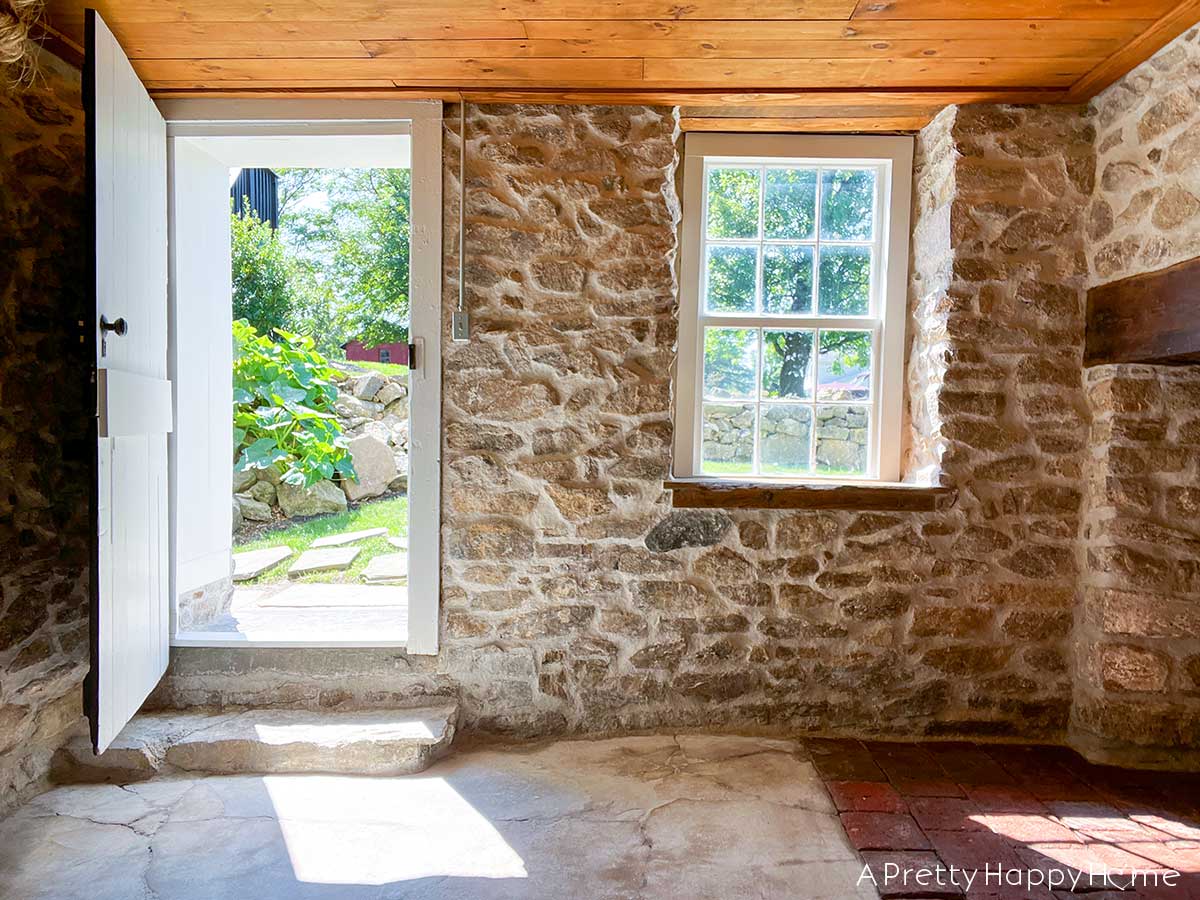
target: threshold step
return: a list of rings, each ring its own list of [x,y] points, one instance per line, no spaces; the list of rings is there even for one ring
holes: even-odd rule
[[[393,776],[419,773],[448,751],[456,730],[457,704],[451,704],[407,709],[340,712],[273,709],[222,712],[186,711],[137,715],[122,731],[110,747],[100,757],[93,754],[89,738],[81,735],[55,754],[51,776],[59,783],[111,782],[128,783],[166,774],[274,774],[317,773]]]

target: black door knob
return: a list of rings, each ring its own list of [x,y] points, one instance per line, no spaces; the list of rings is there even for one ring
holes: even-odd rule
[[[101,331],[106,333],[111,332],[118,336],[124,336],[128,330],[128,326],[126,320],[122,317],[117,318],[115,321],[109,322],[106,317],[102,315],[100,319],[100,325]]]

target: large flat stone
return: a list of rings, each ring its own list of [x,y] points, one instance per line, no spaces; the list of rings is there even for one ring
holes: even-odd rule
[[[407,553],[394,553],[378,555],[370,560],[362,573],[363,580],[368,584],[387,584],[406,583],[408,578]]]
[[[332,547],[334,548],[310,549],[305,551],[291,566],[288,573],[289,577],[297,577],[323,571],[341,571],[349,568],[361,551],[360,547]]]
[[[290,710],[255,710],[226,713],[187,712],[139,715],[129,723],[106,752],[96,757],[86,736],[75,739],[55,755],[53,775],[60,783],[99,782],[121,783],[143,781],[156,775],[181,771],[214,774],[333,773],[363,775],[402,775],[420,772],[447,751],[455,733],[457,706],[451,704],[413,709],[347,712]]]
[[[862,864],[847,840],[820,778],[797,743],[728,736],[648,735],[607,740],[581,740],[517,747],[479,745],[451,755],[418,778],[291,774],[160,778],[130,786],[82,785],[53,789],[0,823],[0,899],[157,897],[175,900],[336,898],[340,900],[416,900],[423,898],[487,900],[630,900],[770,898],[774,900],[867,900],[878,897],[869,882],[860,882]],[[288,722],[260,720],[266,754],[290,733]],[[211,727],[212,735],[229,730],[241,742],[241,726]]]
[[[381,527],[331,535],[316,539],[308,547],[317,548],[339,546],[352,543],[387,534],[387,528]]]
[[[234,568],[233,581],[242,581],[254,578],[291,556],[294,552],[290,547],[280,546],[233,554]]]

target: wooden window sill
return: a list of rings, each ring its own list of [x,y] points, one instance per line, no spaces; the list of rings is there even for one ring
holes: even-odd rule
[[[677,508],[765,509],[803,509],[922,512],[944,509],[954,502],[956,491],[948,487],[899,483],[866,483],[846,484],[759,482],[706,479],[664,480],[664,489],[672,491],[672,507]]]

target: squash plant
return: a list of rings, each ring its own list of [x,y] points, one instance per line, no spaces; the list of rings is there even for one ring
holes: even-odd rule
[[[317,352],[312,338],[274,329],[278,341],[260,333],[244,319],[233,322],[234,357],[233,378],[235,469],[239,471],[275,468],[285,482],[306,487],[338,474],[343,478],[357,480],[347,442],[333,412],[338,390],[332,379],[333,371],[326,359]]]

